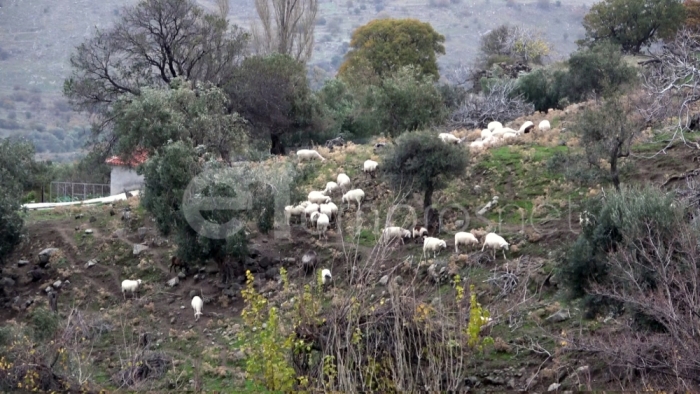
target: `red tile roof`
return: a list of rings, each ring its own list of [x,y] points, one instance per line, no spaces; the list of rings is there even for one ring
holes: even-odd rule
[[[136,166],[146,161],[148,157],[148,152],[145,150],[139,150],[134,153],[131,158],[127,163],[118,156],[113,156],[105,160],[106,164],[117,166]]]

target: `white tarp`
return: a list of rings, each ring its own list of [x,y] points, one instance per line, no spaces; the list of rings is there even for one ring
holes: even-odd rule
[[[126,200],[126,193],[122,193],[117,195],[107,197],[91,199],[87,200],[70,202],[52,203],[31,203],[22,205],[22,208],[33,210],[42,209],[51,209],[56,207],[76,205],[86,205],[102,203],[110,203],[116,201],[122,200]],[[140,190],[136,190],[129,192],[133,196],[138,196]]]

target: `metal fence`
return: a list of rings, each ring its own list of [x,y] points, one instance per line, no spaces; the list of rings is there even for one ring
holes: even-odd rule
[[[49,202],[63,202],[80,201],[94,198],[98,198],[110,196],[110,184],[104,184],[79,183],[73,182],[54,182],[56,181],[50,183],[49,198]]]

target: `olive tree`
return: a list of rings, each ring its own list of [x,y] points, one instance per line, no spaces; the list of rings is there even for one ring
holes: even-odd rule
[[[4,262],[5,258],[21,240],[21,233],[24,222],[20,214],[21,200],[25,183],[30,177],[34,161],[34,147],[28,142],[9,138],[0,139],[0,190],[3,190],[0,194],[0,263]]]

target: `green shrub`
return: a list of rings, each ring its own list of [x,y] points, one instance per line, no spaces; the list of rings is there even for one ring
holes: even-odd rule
[[[59,322],[58,315],[47,309],[43,308],[37,308],[30,313],[30,323],[34,338],[37,342],[41,342],[53,337],[59,326]]]

